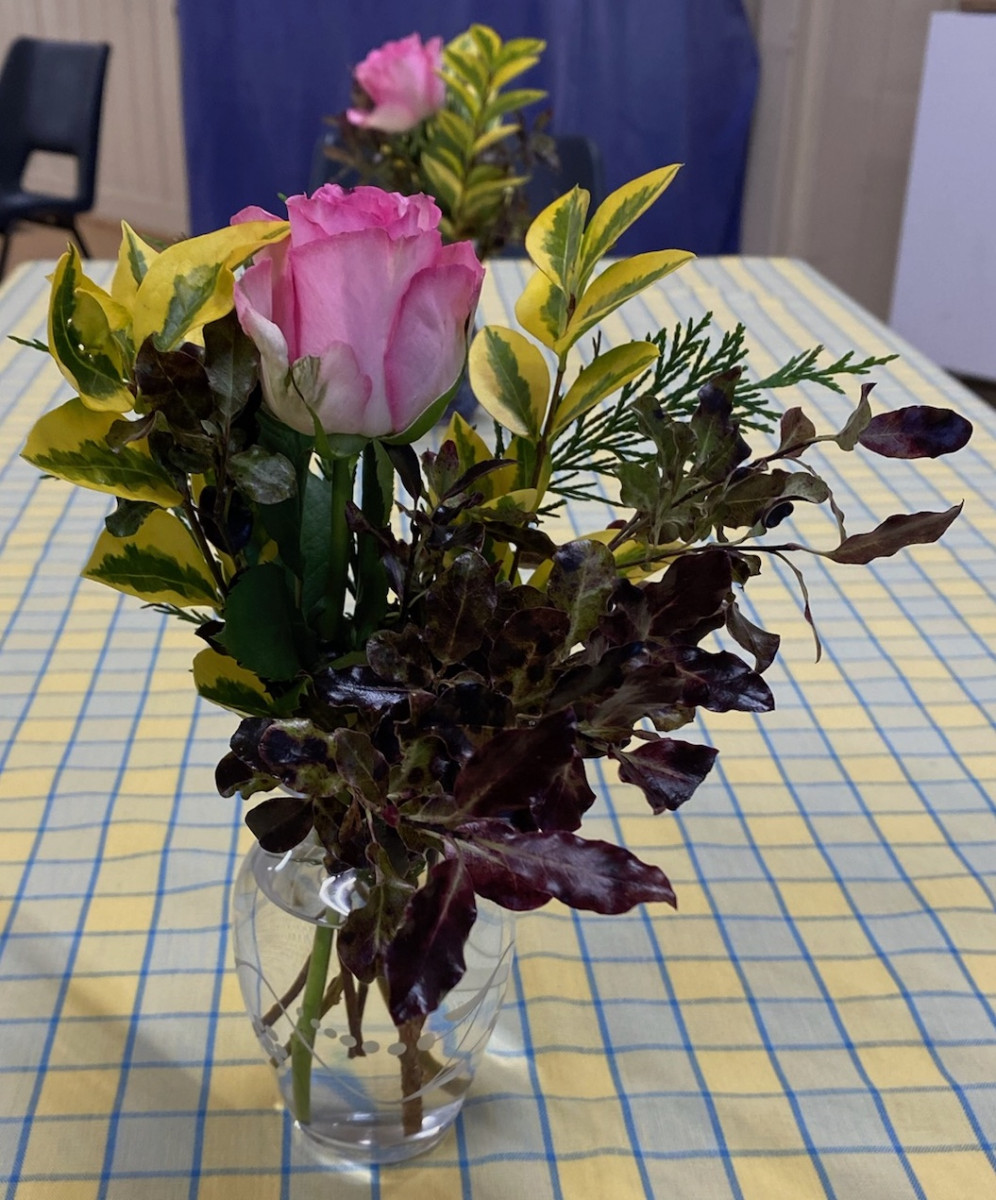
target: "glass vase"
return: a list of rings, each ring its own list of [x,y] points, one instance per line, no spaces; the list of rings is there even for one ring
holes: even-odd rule
[[[339,968],[334,932],[357,899],[356,872],[328,877],[320,845],[307,841],[285,855],[272,855],[254,844],[236,876],[232,903],[234,956],[244,1002],[263,1051],[275,1069],[279,1089],[299,1131],[319,1154],[359,1162],[383,1164],[403,1160],[433,1148],[455,1121],[496,1022],[510,972],[514,932],[513,914],[479,898],[478,915],[465,948],[466,973],[423,1024],[411,1023],[399,1030],[388,1013],[380,980],[366,987]],[[317,986],[322,1002],[310,1018],[307,996]],[[327,975],[320,964],[322,942],[329,959]],[[319,955],[318,984],[312,962]]]

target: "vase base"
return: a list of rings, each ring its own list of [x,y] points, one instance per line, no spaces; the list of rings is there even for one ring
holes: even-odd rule
[[[425,1114],[421,1130],[415,1134],[406,1134],[400,1122],[395,1120],[387,1121],[374,1114],[353,1114],[347,1119],[318,1127],[295,1122],[295,1128],[311,1153],[326,1161],[346,1161],[368,1165],[384,1165],[404,1161],[433,1149],[442,1139],[454,1122],[462,1105],[462,1096],[459,1101]]]

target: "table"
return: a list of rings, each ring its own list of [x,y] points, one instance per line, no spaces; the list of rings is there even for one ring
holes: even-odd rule
[[[883,404],[950,403],[976,422],[975,440],[958,456],[920,465],[838,453],[829,476],[856,531],[899,509],[966,507],[942,542],[862,568],[807,565],[813,607],[827,649],[818,664],[790,577],[771,568],[751,586],[756,613],[784,636],[782,657],[769,674],[779,709],[763,717],[709,714],[702,731],[722,749],[716,770],[679,815],[653,817],[636,791],[600,775],[603,801],[584,826],[590,836],[615,836],[668,871],[681,911],[642,908],[620,917],[582,917],[556,904],[520,918],[514,983],[488,1056],[456,1129],[433,1154],[400,1168],[322,1172],[296,1144],[244,1015],[230,965],[226,918],[229,884],[248,839],[237,803],[216,796],[211,775],[234,721],[198,701],[188,678],[191,632],[79,577],[107,498],[41,479],[16,454],[34,418],[69,393],[47,358],[6,340],[0,346],[0,578],[2,685],[0,700],[0,1194],[7,1200],[227,1200],[432,1198],[594,1200],[812,1200],[816,1197],[957,1200],[996,1195],[996,855],[994,705],[996,698],[996,415],[801,263],[732,257],[694,263],[625,311],[633,334],[713,309],[721,327],[746,322],[758,371],[819,341],[833,353],[902,351],[903,359],[875,372]],[[45,265],[29,263],[0,288],[0,330],[45,337]],[[486,317],[509,322],[522,271],[508,261],[495,265],[483,297]],[[806,398],[818,424],[837,429],[855,400],[819,390]],[[819,515],[807,533],[830,536]]]

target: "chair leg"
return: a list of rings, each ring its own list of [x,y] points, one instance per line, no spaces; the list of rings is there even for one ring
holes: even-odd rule
[[[70,222],[70,229],[80,249],[82,258],[90,258],[91,256],[77,225],[74,220]]]
[[[0,234],[3,239],[2,249],[0,247],[0,280],[2,280],[5,272],[8,256],[10,241],[10,233]]]

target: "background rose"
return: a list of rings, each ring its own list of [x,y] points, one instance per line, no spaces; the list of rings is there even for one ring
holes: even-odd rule
[[[484,272],[469,242],[442,245],[439,208],[424,194],[408,197],[363,186],[348,192],[329,183],[311,196],[292,196],[287,202],[291,236],[261,252],[236,284],[235,303],[241,325],[260,351],[262,387],[268,407],[284,422],[303,433],[313,433],[312,409],[326,432],[379,437],[404,431],[457,381],[465,360],[467,327],[477,303]],[[234,216],[233,222],[275,218],[255,207]]]
[[[346,116],[352,124],[391,133],[400,133],[409,130],[441,108],[445,100],[445,85],[437,74],[442,62],[442,38],[434,37],[423,45],[419,35],[414,33],[406,38],[389,42],[371,52],[355,69],[355,78],[374,103],[373,110],[349,109]]]

